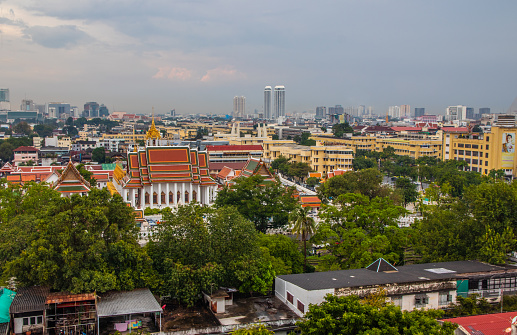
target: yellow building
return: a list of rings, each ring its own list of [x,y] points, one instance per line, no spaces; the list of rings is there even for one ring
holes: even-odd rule
[[[134,139],[136,141],[145,140],[146,136],[146,134],[141,134],[125,133],[122,133],[118,134],[103,134],[101,138],[102,140],[107,139],[122,139],[129,143],[132,143]]]
[[[422,139],[411,139],[400,137],[379,137],[372,135],[368,135],[364,136],[353,136],[349,138],[336,138],[325,136],[312,136],[311,139],[315,139],[318,144],[325,145],[343,145],[353,149],[353,151],[359,150],[376,151],[381,152],[389,146],[393,147],[395,149],[395,153],[399,155],[409,156],[416,159],[423,156],[429,156],[439,158],[442,156],[442,140],[435,137]]]
[[[501,169],[505,170],[507,176],[517,177],[517,159],[515,147],[517,132],[517,127],[492,126],[490,133],[479,134],[477,133],[470,133],[464,128],[452,128],[444,132],[442,150],[442,156],[444,160],[452,159],[467,162],[471,171],[479,172],[485,175],[489,173],[493,169],[497,170]]]
[[[353,150],[347,146],[339,145],[326,146],[322,145],[310,146],[305,146],[299,145],[290,140],[269,140],[263,142],[264,154],[264,160],[271,162],[281,156],[288,158],[292,162],[299,162],[306,163],[310,166],[312,170],[326,174],[327,173],[336,170],[352,170],[353,154]]]

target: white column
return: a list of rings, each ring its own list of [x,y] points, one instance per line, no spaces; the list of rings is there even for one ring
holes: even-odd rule
[[[140,207],[143,208],[144,208],[145,204],[145,188],[144,186],[141,190],[140,195]]]
[[[193,201],[193,187],[192,182],[190,182],[189,187],[189,203]]]
[[[173,202],[175,207],[178,207],[177,190],[177,183],[174,183],[174,187]]]
[[[153,198],[154,188],[152,183],[150,187],[150,193],[149,191],[150,196],[149,198],[150,208],[154,208]]]
[[[197,197],[196,202],[197,200],[200,204],[202,203],[201,192],[201,185],[199,184],[196,185],[197,191]]]
[[[162,190],[161,186],[162,186],[160,182],[158,185],[158,200],[157,198],[159,207],[160,209],[162,204],[161,199],[161,194]]]
[[[185,204],[185,192],[186,186],[185,188],[185,183],[182,183],[182,188],[181,195],[180,199],[183,204]]]
[[[210,193],[210,186],[205,186],[204,189],[205,203],[207,206],[210,205],[210,197],[209,199]]]
[[[136,190],[134,187],[132,190],[132,206],[135,207],[136,207]]]
[[[169,185],[171,184],[167,183],[166,186],[166,203],[167,207],[170,207],[170,202],[169,197],[170,189]]]

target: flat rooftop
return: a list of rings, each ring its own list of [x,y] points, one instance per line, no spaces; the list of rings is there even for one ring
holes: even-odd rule
[[[376,272],[365,268],[357,269],[285,275],[277,277],[306,290],[318,290],[365,286],[380,285],[392,283],[401,283],[422,282],[433,280],[459,279],[467,277],[464,275],[482,272],[504,271],[508,269],[503,267],[488,264],[477,261],[457,261],[453,262],[446,262],[406,265],[396,267],[399,271]],[[517,272],[517,269],[510,269],[509,272]]]

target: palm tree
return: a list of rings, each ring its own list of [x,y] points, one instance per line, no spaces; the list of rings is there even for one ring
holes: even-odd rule
[[[292,226],[292,231],[297,234],[297,238],[301,236],[302,240],[304,244],[304,272],[306,272],[307,254],[306,243],[309,235],[313,234],[316,228],[316,224],[314,219],[308,215],[311,207],[306,207],[298,206],[289,216],[289,220]]]

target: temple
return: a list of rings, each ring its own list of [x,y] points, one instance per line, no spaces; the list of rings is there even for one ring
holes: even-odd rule
[[[108,189],[113,193],[119,193],[127,203],[137,209],[175,207],[195,201],[203,205],[211,205],[215,199],[217,188],[216,181],[209,176],[208,163],[208,157],[206,151],[199,151],[186,146],[169,146],[166,140],[162,140],[160,133],[156,128],[153,120],[152,124],[146,136],[146,143],[144,147],[135,147],[135,152],[128,152],[126,171],[117,165],[113,174],[113,181],[108,184]]]

